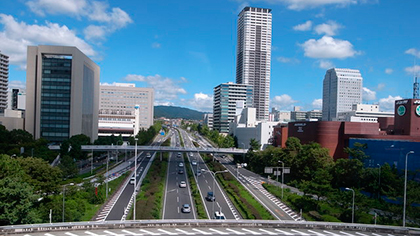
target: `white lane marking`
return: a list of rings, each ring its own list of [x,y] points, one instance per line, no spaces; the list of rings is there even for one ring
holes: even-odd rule
[[[144,234],[140,234],[130,231],[126,230],[122,230],[122,232],[128,233],[128,234],[137,236],[138,235],[142,235]]]
[[[157,230],[159,231],[169,235],[178,235],[178,233],[171,232],[166,230],[160,229]]]
[[[264,229],[258,229],[261,231],[271,235],[276,235],[278,234]]]
[[[54,235],[49,233],[45,233],[44,235],[49,236],[54,236]]]
[[[309,230],[307,231],[313,233],[317,235],[322,235],[322,236],[326,235],[312,230]]]
[[[301,235],[311,235],[297,230],[292,229],[291,231],[295,232]]]
[[[239,231],[238,231],[228,228],[226,228],[226,230],[234,233],[240,235],[242,235],[247,234]]]
[[[367,234],[363,234],[363,233],[356,232],[356,234],[364,236],[369,236]]]
[[[66,232],[65,232],[65,234],[72,236],[79,236],[75,234],[74,233]]]
[[[374,233],[371,234],[377,236],[382,236],[382,235]]]
[[[334,233],[324,230],[323,232],[330,234],[334,236],[341,236],[338,234]]]
[[[340,233],[350,236],[354,236],[354,235],[346,232],[340,231]],[[381,236],[383,235],[378,235]]]
[[[189,232],[184,230],[178,229],[174,229],[184,234],[189,235],[194,235],[197,233]]]
[[[180,213],[180,209],[178,205],[177,209],[178,213]]]
[[[125,234],[120,234],[106,230],[104,232],[111,235],[119,236],[123,236]]]
[[[208,229],[219,234],[224,235],[228,235],[229,233],[224,232],[211,228]]]
[[[211,190],[210,186],[208,186],[208,189]]]
[[[177,195],[177,202],[179,202],[179,197]]]
[[[23,236],[30,236],[32,235],[26,234]]]
[[[205,235],[211,235],[212,233],[207,232],[197,229],[193,228],[192,230],[196,231]]]
[[[255,235],[261,235],[262,233],[257,232],[243,228],[242,229],[242,230],[252,234]]]
[[[388,236],[394,236],[396,235],[388,234]]]
[[[142,229],[138,230],[147,234],[154,235],[162,235],[160,233],[156,233]]]
[[[96,233],[90,232],[90,231],[85,231],[85,233],[93,236],[100,236],[101,235],[95,234]],[[101,236],[102,236],[102,235]]]

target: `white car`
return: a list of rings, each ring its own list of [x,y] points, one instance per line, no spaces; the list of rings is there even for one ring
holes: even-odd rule
[[[180,167],[184,167],[184,166],[183,162],[180,162],[178,166]]]
[[[186,181],[182,181],[179,183],[179,187],[182,188],[186,188],[187,186]]]
[[[185,213],[190,213],[191,212],[191,208],[189,204],[183,204],[182,208],[182,212]]]
[[[198,165],[197,164],[197,162],[195,160],[190,163],[194,166]]]
[[[225,216],[222,212],[216,211],[215,210],[214,219],[225,220],[226,219]]]
[[[132,176],[129,183],[132,184],[136,183],[135,182],[135,178],[133,177]]]

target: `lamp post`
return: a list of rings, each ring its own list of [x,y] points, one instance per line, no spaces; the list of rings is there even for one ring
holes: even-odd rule
[[[353,193],[353,197],[352,210],[352,223],[354,223],[354,212],[355,198],[355,191],[353,189],[349,188],[345,188],[345,190],[350,191],[354,192]]]
[[[378,179],[379,177],[378,184],[378,195],[379,199],[381,195],[381,187],[380,183],[381,185],[380,179],[381,181],[380,177],[381,173],[381,165],[377,164],[378,168],[378,177],[379,175]]]
[[[284,186],[284,162],[279,160],[279,161],[277,162],[282,163],[282,182],[281,186],[282,192],[281,197],[283,200],[283,195],[284,189],[283,184]],[[277,174],[277,180],[278,178],[278,172]]]
[[[138,138],[135,138],[135,160],[134,177],[134,181],[133,198],[133,220],[137,219],[136,218],[136,190],[137,174],[137,144]]]
[[[408,155],[410,154],[414,154],[414,151],[410,151],[406,154],[405,163],[405,174],[404,191],[404,196],[403,213],[403,227],[405,227],[406,217],[406,199],[407,183],[407,173]]]
[[[212,174],[213,174],[214,179],[213,180],[213,189],[212,187],[213,194],[214,200],[215,198],[215,185],[216,179],[215,175],[219,173],[224,173],[228,172],[228,170],[218,171],[214,172],[209,170],[202,169],[203,172],[208,172]],[[212,204],[212,212],[214,215],[214,205],[215,199]]]
[[[65,184],[63,187],[63,203],[62,218],[62,222],[64,222],[65,210]]]

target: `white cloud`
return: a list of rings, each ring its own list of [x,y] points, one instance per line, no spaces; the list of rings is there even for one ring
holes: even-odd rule
[[[314,109],[321,109],[322,107],[322,99],[314,99],[312,103],[313,110]]]
[[[185,105],[193,108],[200,111],[211,112],[212,112],[213,108],[213,96],[206,94],[199,92],[201,93],[198,93],[194,94],[194,97],[195,98],[184,101],[184,103]]]
[[[291,110],[293,106],[293,104],[297,103],[298,101],[293,100],[292,97],[286,94],[281,94],[283,95],[273,97],[271,101],[271,106],[276,108],[279,110]]]
[[[45,16],[47,14],[46,13],[58,15],[61,14],[68,14],[76,16],[77,16],[85,11],[84,10],[87,4],[85,0],[59,0],[61,1],[53,0],[36,0],[32,1],[29,1],[26,3],[30,10],[37,14],[41,16]]]
[[[329,36],[323,36],[320,40],[311,39],[300,45],[304,50],[304,55],[311,58],[337,58],[342,59],[355,56],[355,55],[360,53],[353,49],[353,45],[348,41],[345,40],[335,39]]]
[[[161,44],[156,42],[155,41],[152,45],[152,48],[161,48]]]
[[[393,73],[393,69],[391,68],[386,68],[385,71],[386,74],[392,74]]]
[[[334,67],[334,65],[331,61],[327,60],[319,60],[319,67],[322,69],[330,69]]]
[[[311,30],[312,26],[312,21],[309,20],[305,22],[305,23],[294,26],[293,29],[296,31],[306,31]]]
[[[329,21],[326,23],[324,23],[316,26],[314,29],[317,34],[324,34],[329,36],[333,36],[337,34],[339,29],[343,27],[343,26],[339,24],[334,21]]]
[[[296,64],[301,62],[298,59],[294,58],[281,57],[277,57],[277,61],[281,62],[282,63],[287,63]]]
[[[379,83],[377,87],[378,92],[379,91],[382,91],[385,87],[386,85],[383,83]]]
[[[171,78],[161,76],[157,74],[153,76],[145,76],[141,75],[129,74],[122,80],[127,81],[131,81],[144,82],[150,87],[154,88],[155,92],[155,96],[156,104],[163,104],[170,100],[177,100],[179,95],[188,93],[178,84],[183,83],[183,78],[178,81]]]
[[[362,90],[362,97],[363,101],[369,101],[376,100],[376,92],[369,89],[365,87],[363,87]]]
[[[39,15],[44,16],[47,14],[45,13],[56,15],[65,15],[65,14],[79,18],[86,18],[92,21],[97,22],[101,25],[90,25],[85,28],[84,32],[87,40],[94,40],[92,39],[103,40],[108,35],[121,28],[123,28],[128,24],[133,22],[129,15],[126,12],[119,8],[113,8],[109,10],[109,6],[106,2],[79,0],[33,0],[26,3],[32,11]]]
[[[9,56],[10,64],[18,65],[23,69],[26,65],[27,45],[54,45],[75,46],[85,54],[90,57],[98,55],[97,54],[94,49],[86,42],[82,39],[76,36],[76,33],[65,25],[61,26],[59,24],[47,22],[43,25],[29,25],[24,22],[17,22],[11,15],[0,14],[0,24],[3,25],[3,31],[0,31],[0,47],[4,53]]]
[[[412,67],[406,67],[405,70],[407,73],[412,74],[416,74],[420,72],[420,66],[418,65],[416,65]]]
[[[406,50],[405,53],[408,54],[412,55],[416,57],[420,58],[420,51],[414,48],[409,48],[411,49]]]
[[[394,111],[395,104],[395,100],[399,100],[403,98],[399,96],[396,96],[394,97],[390,95],[386,98],[381,98],[379,101],[379,105],[381,110],[384,111]]]
[[[8,88],[9,90],[14,89],[24,89],[25,91],[26,87],[26,83],[22,81],[14,80],[10,80],[8,84]]]
[[[355,4],[359,1],[355,0],[262,0],[262,1],[270,3],[273,4],[281,3],[287,6],[288,9],[293,10],[297,10],[297,11],[305,9],[312,8],[322,7],[328,5],[330,5],[340,7],[344,7],[351,4]],[[248,1],[255,2],[261,2],[261,1],[261,0],[250,0]]]

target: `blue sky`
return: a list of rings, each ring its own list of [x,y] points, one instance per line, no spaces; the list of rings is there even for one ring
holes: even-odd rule
[[[382,111],[392,110],[394,99],[412,97],[413,74],[420,72],[420,41],[419,18],[420,0],[395,1],[391,0],[195,0],[170,1],[148,0],[102,1],[80,0],[17,0],[0,2],[0,51],[10,57],[9,87],[25,87],[26,46],[31,45],[61,45],[76,46],[97,63],[101,68],[101,83],[127,82],[136,83],[136,87],[153,87],[155,91],[155,105],[172,105],[186,107],[202,111],[212,111],[213,88],[221,83],[235,81],[236,59],[235,55],[237,15],[244,6],[271,8],[273,19],[270,106],[282,110],[290,110],[295,106],[301,106],[303,110],[321,109],[322,81],[326,70],[333,67],[359,69],[363,77],[363,102],[380,104]]]

